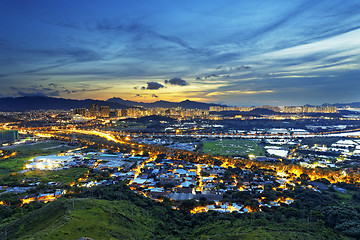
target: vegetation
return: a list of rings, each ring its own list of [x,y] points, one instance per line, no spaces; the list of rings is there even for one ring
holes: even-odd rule
[[[238,139],[219,139],[221,140],[213,141],[208,141],[204,142],[201,151],[202,153],[214,155],[231,156],[243,156],[247,157],[249,154],[253,154],[257,156],[261,156],[265,155],[263,149],[259,146],[257,142],[252,140]]]
[[[63,151],[68,150],[72,147],[67,146],[64,142],[54,141],[46,141],[48,142],[43,142],[32,144],[17,146],[12,147],[7,151],[12,152],[16,152],[15,156],[5,159],[0,160],[0,179],[16,173],[22,170],[27,161],[34,157],[42,155],[48,155],[57,153]]]
[[[26,162],[27,161],[31,158],[28,157],[13,157],[1,160],[0,161],[0,179],[1,179],[10,175],[13,173],[15,173],[22,170]]]
[[[65,184],[69,184],[74,181],[81,177],[90,170],[86,167],[80,167],[78,168],[72,168],[54,171],[46,171],[36,170],[28,172],[23,175],[23,178],[34,178],[38,179],[41,183],[54,182]]]
[[[224,214],[212,212],[190,215],[189,210],[201,203],[193,200],[182,202],[179,206],[180,211],[173,210],[166,198],[162,204],[138,195],[130,190],[127,186],[121,183],[115,185],[90,188],[74,188],[72,194],[45,205],[26,205],[21,208],[14,206],[2,206],[0,212],[2,221],[0,227],[0,239],[63,239],[85,237],[96,239],[212,239],[354,239],[360,235],[359,227],[360,209],[356,203],[360,200],[359,190],[355,182],[341,187],[354,190],[346,194],[340,194],[331,189],[320,193],[310,190],[297,187],[292,191],[284,192],[285,196],[295,199],[293,204],[289,206],[285,204],[278,208],[265,209],[261,212],[255,212],[248,214],[230,213]],[[213,156],[201,156],[196,153],[178,150],[168,153],[160,146],[129,146],[125,144],[117,144],[92,136],[88,136],[77,139],[88,143],[94,141],[93,147],[100,148],[110,148],[117,151],[128,151],[132,149],[156,152],[163,152],[165,157],[170,154],[174,158],[193,161],[203,161],[216,162],[226,158]],[[251,162],[245,159],[239,159],[236,164],[242,167],[250,168],[256,171],[264,170],[269,167],[265,163]],[[223,196],[230,202],[237,202],[242,203],[249,196],[236,194],[229,191]],[[311,174],[302,169],[280,164],[270,169],[288,171],[302,171],[303,175]],[[277,198],[277,192],[269,188],[263,192],[271,199]],[[311,170],[316,172],[319,176],[329,174],[323,170]],[[225,172],[223,178],[231,177],[231,172]],[[309,177],[304,177],[303,181],[307,181]],[[255,206],[255,202],[249,202]],[[252,199],[257,196],[251,195]]]
[[[85,189],[80,193],[76,193],[47,204],[26,205],[23,213],[18,212],[10,218],[8,212],[0,211],[3,219],[0,226],[0,239],[78,239],[82,237],[89,237],[93,239],[355,239],[359,234],[358,228],[359,220],[359,209],[351,209],[338,203],[335,198],[336,193],[318,194],[311,194],[312,190],[299,189],[293,193],[296,203],[292,206],[284,206],[277,208],[249,214],[230,213],[224,214],[212,212],[190,215],[188,210],[199,203],[192,201],[184,201],[180,206],[181,211],[173,210],[167,198],[163,203],[156,202],[135,193],[124,184],[120,183],[115,185]],[[345,198],[349,201],[357,201],[357,195],[353,198]],[[303,206],[311,206],[305,210]],[[2,215],[8,214],[7,218]],[[321,204],[316,205],[319,200]]]
[[[153,217],[145,210],[138,207],[129,201],[109,201],[98,199],[78,199],[60,199],[13,222],[15,223],[5,225],[3,229],[7,231],[7,237],[3,231],[2,239],[47,239],[51,240],[56,239],[77,239],[83,237],[90,237],[94,239],[146,239],[153,235],[156,230],[157,219]]]

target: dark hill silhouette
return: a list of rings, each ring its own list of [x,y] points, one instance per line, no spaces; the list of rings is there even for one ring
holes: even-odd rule
[[[352,108],[360,108],[360,102],[355,102],[351,103],[342,103],[344,104],[340,103],[330,104],[330,106],[340,107],[344,107],[348,106]]]
[[[137,102],[126,100],[124,100],[121,98],[114,97],[107,100],[108,102],[112,102],[121,104],[129,106],[135,106],[149,108],[161,107],[164,108],[172,108],[181,107],[187,109],[202,109],[207,110],[212,106],[224,106],[226,105],[222,105],[213,103],[206,103],[187,100],[180,102],[176,102],[164,101],[162,100],[151,103]]]
[[[97,104],[100,106],[109,106],[114,109],[118,109],[129,108],[126,106],[118,103],[108,102],[105,101],[88,99],[84,100],[79,100],[69,99],[57,98],[38,96],[30,96],[32,97],[4,98],[0,98],[0,110],[5,111],[16,111],[39,110],[49,110],[51,109],[68,110],[76,108],[90,108],[91,104]]]

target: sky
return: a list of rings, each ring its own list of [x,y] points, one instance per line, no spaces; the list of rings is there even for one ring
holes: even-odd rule
[[[333,103],[347,103],[360,101],[360,2],[356,0],[308,1],[253,0],[249,1],[231,0],[163,1],[135,0],[76,0],[1,0],[0,5],[0,97],[45,96],[78,99],[96,99],[105,100],[114,96],[136,101],[151,102],[160,100],[175,101],[189,100],[227,104],[232,106],[295,105]]]

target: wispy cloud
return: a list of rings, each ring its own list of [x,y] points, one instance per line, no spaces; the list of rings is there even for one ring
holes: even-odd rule
[[[258,94],[268,93],[272,93],[275,91],[271,90],[230,90],[228,91],[216,92],[212,92],[205,95],[208,96],[215,96],[232,95],[237,95],[237,94],[241,95]]]

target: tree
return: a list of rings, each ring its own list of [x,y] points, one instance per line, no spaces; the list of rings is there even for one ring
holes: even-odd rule
[[[182,201],[180,205],[179,206],[179,210],[184,213],[189,214],[190,210],[194,209],[197,205],[197,202],[193,199],[189,200],[186,200]]]

